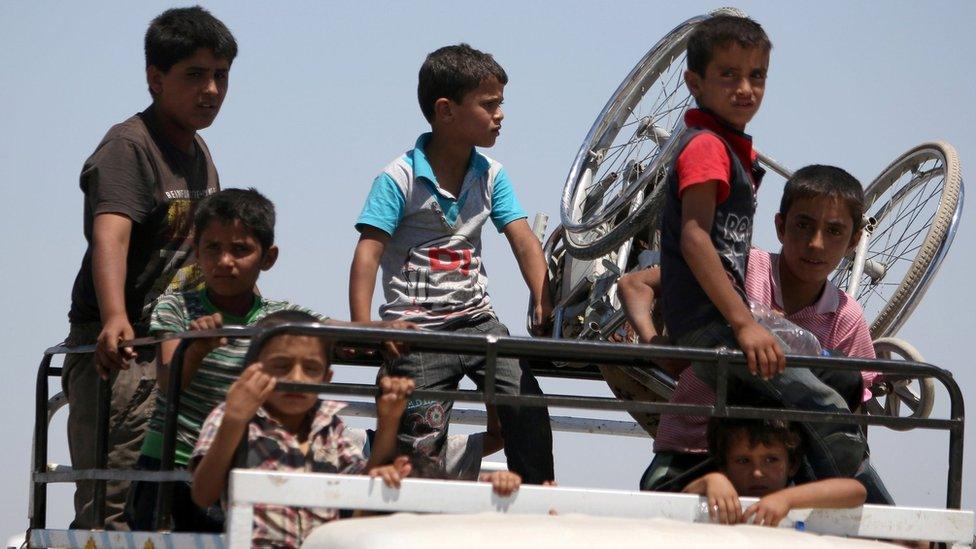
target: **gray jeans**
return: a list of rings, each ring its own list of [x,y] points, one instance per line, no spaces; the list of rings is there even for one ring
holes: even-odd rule
[[[109,431],[107,467],[111,469],[133,469],[139,456],[142,443],[155,402],[155,356],[152,348],[140,349],[136,364],[111,376],[112,392]],[[95,367],[93,354],[70,354],[65,357],[62,373],[62,389],[68,398],[68,440],[72,466],[76,470],[94,468],[96,463],[95,448],[96,402],[99,377]],[[108,481],[106,489],[105,529],[129,530],[122,515],[129,486],[128,481]],[[78,481],[76,485],[74,500],[75,517],[70,528],[81,529],[103,528],[92,523],[94,481]],[[100,323],[72,324],[65,346],[94,345],[101,330]]]
[[[745,364],[731,364],[729,368],[729,403],[747,404],[755,398],[767,399],[780,404],[785,408],[807,411],[836,412],[852,413],[845,398],[806,368],[788,368],[768,381],[751,374]],[[859,426],[852,424],[802,423],[807,435],[807,459],[815,478],[854,477],[867,454],[867,445]],[[710,348],[724,345],[734,349],[738,346],[731,328],[724,323],[714,322],[682,337],[676,342],[681,346]],[[715,363],[692,363],[693,372],[704,382],[714,388],[717,380]]]

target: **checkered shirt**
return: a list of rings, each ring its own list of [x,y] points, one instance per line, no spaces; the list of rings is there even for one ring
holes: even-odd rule
[[[247,464],[249,468],[288,472],[357,474],[362,472],[365,464],[361,449],[345,436],[343,422],[336,414],[346,404],[321,400],[309,413],[313,415],[309,436],[309,451],[303,455],[298,438],[288,431],[262,408],[250,422],[248,430],[248,451]],[[266,505],[255,505],[252,546],[298,548],[314,528],[338,517],[338,510],[325,508],[302,508]],[[224,403],[214,409],[205,421],[190,461],[190,469],[195,468],[212,444],[224,416],[226,404]]]

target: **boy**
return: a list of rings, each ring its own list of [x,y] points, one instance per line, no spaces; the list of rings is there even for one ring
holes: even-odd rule
[[[748,300],[782,313],[789,320],[814,334],[823,347],[852,357],[875,358],[873,343],[860,306],[855,299],[837,288],[828,278],[844,256],[853,250],[860,238],[864,204],[863,190],[856,178],[840,168],[813,164],[797,170],[786,184],[774,225],[782,247],[781,254],[771,254],[753,247],[750,251],[745,286]],[[708,417],[674,416],[664,414],[654,445],[655,457],[642,482],[643,489],[677,488],[682,482],[675,478],[705,461],[708,450],[705,435]],[[651,300],[656,269],[649,269],[627,276],[624,303],[642,338],[654,338],[647,309],[642,315],[637,307]],[[869,389],[875,374],[870,372],[826,371],[814,370],[814,374],[822,383],[837,392],[852,410],[871,397]],[[681,372],[671,403],[712,405],[715,401],[714,391],[700,379],[692,368]],[[870,467],[865,467],[857,476],[869,487],[871,503],[894,503]],[[741,402],[749,399],[740,395]]]
[[[833,478],[797,485],[791,485],[802,459],[802,439],[795,427],[781,420],[714,419],[709,424],[709,451],[720,466],[720,471],[707,474],[688,484],[683,492],[706,496],[710,518],[724,524],[746,522],[757,525],[776,527],[792,508],[846,508],[857,507],[864,504],[866,495],[865,487],[851,478]],[[761,498],[757,502],[742,512],[739,496]]]
[[[378,266],[382,265],[383,285],[386,303],[379,308],[383,319],[412,321],[424,329],[483,335],[508,335],[508,330],[499,322],[492,309],[487,291],[487,279],[481,256],[481,228],[489,216],[498,230],[506,235],[531,294],[535,327],[541,330],[551,311],[546,284],[546,268],[540,245],[526,221],[502,165],[477,152],[474,147],[492,147],[499,134],[503,115],[501,107],[507,74],[490,55],[462,44],[441,48],[428,55],[419,72],[418,94],[421,108],[433,131],[419,137],[414,148],[390,164],[375,180],[356,227],[360,234],[350,272],[350,304],[352,321],[368,321]],[[552,438],[547,409],[538,407],[498,406],[509,467],[534,485],[553,479]],[[415,353],[386,367],[387,374],[410,376],[424,389],[455,389],[465,374],[483,388],[485,358],[450,354]],[[402,453],[421,453],[443,464],[445,440],[452,402],[413,402],[408,406],[398,438]],[[535,377],[515,360],[498,359],[496,377],[498,392],[505,395],[542,394]]]
[[[387,485],[398,487],[401,478],[411,472],[407,458],[401,457],[392,465],[382,466],[392,460],[398,423],[414,384],[407,378],[380,377],[381,396],[377,401],[377,431],[374,452],[368,461],[363,458],[358,447],[345,436],[343,422],[336,414],[344,404],[320,400],[315,393],[275,392],[275,382],[328,383],[332,377],[330,366],[332,342],[319,337],[283,334],[265,341],[254,363],[250,365],[228,391],[226,401],[213,410],[206,419],[190,461],[193,472],[192,499],[198,505],[205,508],[215,503],[224,492],[237,446],[246,432],[248,442],[247,467],[265,470],[356,474],[363,473],[382,478]],[[256,505],[252,546],[299,547],[303,539],[317,526],[338,517],[338,510],[319,508],[296,508]],[[282,311],[265,317],[257,326],[268,327],[290,322],[315,322],[318,318],[300,311]]]
[[[747,365],[730,365],[730,397],[747,392],[762,395],[788,407],[814,411],[850,412],[844,399],[807,369],[785,369],[783,352],[773,335],[758,324],[750,312],[745,295],[746,261],[751,242],[756,190],[763,171],[756,166],[750,137],[743,130],[761,106],[771,45],[763,29],[751,19],[718,15],[702,22],[689,37],[685,82],[700,107],[686,113],[687,131],[682,135],[678,156],[668,176],[666,200],[662,220],[662,245],[661,268],[663,318],[671,339],[683,347],[739,347],[747,359]],[[867,450],[859,429],[853,425],[811,424],[809,462],[817,478],[854,475]],[[710,363],[692,364],[694,374],[712,389],[716,385],[715,365]],[[824,269],[823,260],[817,258],[817,273]]]
[[[286,302],[268,300],[255,293],[256,282],[261,272],[272,268],[278,256],[278,248],[274,243],[275,210],[271,202],[254,189],[225,189],[203,200],[197,208],[193,221],[193,253],[204,282],[200,288],[161,296],[151,314],[150,334],[156,336],[187,331],[219,328],[225,325],[252,325],[268,314],[297,307]],[[175,463],[179,467],[186,466],[204,420],[211,410],[223,401],[230,384],[219,375],[239,376],[242,371],[248,339],[191,339],[184,351]],[[173,339],[161,343],[163,369],[158,372],[159,394],[137,464],[138,469],[158,470],[160,466],[170,364],[181,340]],[[189,485],[176,482],[173,492],[174,529],[178,531],[222,531],[223,518],[219,510],[199,510],[189,502]],[[130,494],[127,512],[130,527],[137,530],[152,530],[157,484],[150,482],[134,482]]]
[[[152,388],[155,375],[152,346],[140,349],[138,354],[131,348],[119,348],[118,342],[147,335],[151,305],[159,294],[193,287],[200,279],[189,250],[192,213],[198,201],[219,189],[218,176],[205,142],[196,132],[212,125],[227,92],[229,70],[238,46],[226,26],[201,7],[170,9],[153,19],[145,35],[146,77],[153,102],[146,110],[111,128],[83,167],[79,183],[85,195],[84,232],[88,246],[73,287],[69,320],[71,325],[65,346],[96,345],[95,355],[75,354],[66,356],[61,383],[69,401],[68,438],[72,465],[76,470],[95,467],[94,444],[97,377],[113,380],[108,463],[109,468],[131,468],[137,458],[152,402]],[[108,481],[106,499],[106,527],[125,529],[121,514],[128,482]],[[92,482],[76,482],[74,528],[102,528],[91,522]]]

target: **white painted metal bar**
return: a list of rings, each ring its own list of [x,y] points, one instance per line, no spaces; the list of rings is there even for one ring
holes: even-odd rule
[[[231,474],[231,522],[228,530],[230,548],[249,547],[252,506],[258,503],[318,507],[336,507],[374,511],[466,514],[486,512],[526,514],[581,513],[590,515],[638,518],[661,517],[690,522],[709,522],[702,498],[691,495],[559,487],[524,486],[510,498],[494,495],[489,484],[469,482],[405,479],[400,490],[388,488],[379,480],[361,476],[282,473],[235,469]],[[975,521],[973,511],[944,510],[866,505],[860,508],[837,510],[794,510],[779,527],[793,528],[797,522],[803,522],[806,530],[814,533],[872,538],[939,541],[959,547],[972,547]],[[755,502],[756,498],[741,498],[743,509]]]
[[[30,547],[57,547],[61,548],[96,549],[116,548],[132,549],[150,547],[177,549],[223,549],[227,546],[223,535],[213,534],[142,532],[100,531],[53,529],[42,529],[30,531]]]
[[[566,416],[550,416],[553,431],[592,434],[601,434],[645,438],[649,438],[648,434],[638,423],[630,421],[612,420]],[[486,425],[487,415],[485,411],[481,410],[453,408],[450,419],[451,423],[467,425]],[[375,417],[375,403],[358,401],[359,402],[347,402],[347,406],[343,408],[340,414],[347,417]]]

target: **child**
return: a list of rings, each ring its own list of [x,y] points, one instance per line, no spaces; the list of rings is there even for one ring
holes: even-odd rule
[[[199,283],[199,273],[189,252],[193,210],[201,199],[219,190],[218,176],[208,149],[197,131],[212,125],[227,91],[229,70],[237,52],[237,43],[226,26],[201,7],[170,9],[153,19],[145,35],[146,76],[153,103],[144,111],[111,128],[83,167],[79,183],[85,195],[84,232],[88,246],[73,286],[69,319],[71,325],[65,346],[97,345],[95,353],[66,355],[61,382],[69,401],[68,438],[72,465],[76,470],[94,468],[96,399],[98,376],[113,379],[108,468],[131,468],[136,460],[152,404],[152,388],[155,375],[153,347],[140,348],[138,356],[132,348],[118,348],[118,342],[147,335],[152,302],[162,293],[190,288]],[[125,529],[121,514],[129,482],[108,481],[106,497],[106,527]],[[74,529],[103,528],[91,522],[92,482],[76,482]]]
[[[156,336],[187,331],[219,328],[225,325],[250,326],[276,311],[301,309],[285,301],[268,300],[254,292],[259,275],[273,266],[278,256],[278,248],[274,243],[275,212],[273,203],[254,189],[225,189],[201,202],[194,217],[194,253],[205,283],[197,290],[161,295],[153,311],[150,332]],[[181,392],[174,463],[179,467],[186,467],[206,415],[223,401],[230,384],[225,376],[238,377],[244,369],[244,359],[249,343],[245,338],[190,339],[183,354]],[[162,343],[162,365],[158,379],[160,391],[137,465],[142,470],[159,470],[166,410],[166,394],[170,379],[169,367],[180,340],[173,339]],[[190,501],[190,487],[185,483],[174,483],[173,527],[177,531],[223,531],[223,517],[220,509],[197,509]],[[153,530],[157,483],[135,482],[130,492],[127,513],[130,527],[139,530]],[[407,328],[403,322],[384,324],[388,327]],[[313,317],[319,322],[332,322],[324,317]]]
[[[706,496],[709,513],[712,519],[725,524],[747,522],[757,525],[776,527],[792,508],[853,508],[864,504],[866,493],[864,486],[850,478],[833,478],[797,485],[790,484],[801,463],[801,436],[791,424],[778,420],[713,419],[709,424],[709,449],[716,462],[720,464],[720,470],[701,477],[686,486],[684,492]],[[739,496],[761,498],[757,502],[742,512]]]
[[[781,254],[773,254],[754,248],[750,250],[745,285],[748,300],[781,312],[786,318],[815,335],[823,348],[860,358],[875,358],[874,349],[862,309],[855,299],[837,288],[827,279],[843,257],[855,247],[859,239],[864,207],[863,189],[856,178],[840,168],[820,165],[802,167],[786,183],[775,225],[782,247]],[[642,488],[654,490],[679,487],[682,482],[675,479],[705,461],[708,453],[705,434],[708,418],[695,416],[676,416],[663,414],[654,446],[655,456],[642,481]],[[625,276],[627,290],[621,292],[625,306],[642,338],[656,337],[654,332],[647,332],[651,315],[636,308],[651,301],[657,275],[655,268]],[[852,409],[871,396],[868,389],[874,376],[872,372],[814,371],[816,377],[835,391]],[[671,403],[712,405],[715,401],[714,391],[700,379],[692,368],[681,372]],[[878,479],[862,479],[869,486],[871,503],[893,503]],[[863,473],[874,476],[873,471],[866,469]]]
[[[433,131],[420,136],[415,147],[393,162],[376,178],[355,228],[361,232],[350,272],[350,304],[352,321],[368,321],[378,266],[382,265],[382,278],[386,303],[379,308],[383,319],[410,320],[424,329],[481,335],[508,335],[508,330],[499,322],[492,309],[487,290],[487,279],[481,256],[481,229],[488,217],[508,239],[531,294],[535,327],[540,330],[551,312],[546,285],[546,267],[540,245],[526,221],[505,170],[497,162],[477,152],[474,147],[492,147],[499,134],[503,115],[501,107],[507,76],[492,56],[462,44],[438,49],[428,56],[420,70],[418,92],[420,106]],[[539,407],[498,406],[509,467],[535,485],[553,479],[552,438],[547,409]],[[483,388],[485,358],[450,354],[415,353],[386,367],[387,374],[410,376],[424,389],[455,389],[465,374]],[[452,402],[414,401],[409,404],[398,436],[403,453],[423,453],[443,463],[445,440]],[[499,358],[495,377],[500,395],[541,394],[537,381],[517,360]]]
[[[747,365],[730,364],[730,398],[746,392],[765,396],[788,407],[814,411],[850,412],[844,399],[807,369],[785,368],[783,351],[774,336],[755,321],[745,299],[746,262],[751,241],[756,189],[761,176],[749,136],[742,132],[761,106],[771,45],[761,26],[745,17],[717,16],[703,21],[693,32],[688,45],[688,68],[684,78],[699,107],[686,113],[687,131],[682,135],[678,157],[668,175],[666,200],[663,212],[661,270],[663,318],[671,339],[682,347],[738,347],[746,357]],[[854,475],[867,450],[858,426],[820,423],[808,425],[811,441],[808,459],[817,478]],[[717,383],[714,363],[693,363],[693,373],[712,389]],[[790,265],[809,267],[818,274],[826,268],[819,251],[815,262],[808,262],[805,250]],[[805,280],[804,293],[811,288]]]
[[[214,504],[225,491],[236,448],[246,432],[248,439],[247,467],[265,470],[357,474],[363,473],[382,478],[387,485],[398,488],[401,478],[410,473],[407,457],[398,458],[393,465],[382,466],[392,460],[398,423],[414,384],[407,378],[382,377],[379,381],[382,394],[377,401],[377,431],[374,452],[368,461],[345,435],[343,422],[336,414],[344,404],[320,400],[315,393],[275,392],[275,382],[328,383],[332,377],[330,366],[332,342],[319,337],[282,334],[265,341],[257,357],[228,391],[226,401],[212,411],[205,422],[190,461],[193,472],[192,498],[197,505],[204,508]],[[252,546],[299,547],[303,539],[317,526],[338,517],[338,510],[321,508],[294,508],[264,505],[255,505]],[[270,315],[257,324],[262,328],[290,322],[316,322],[316,317],[300,311],[282,311]]]

